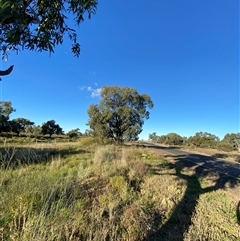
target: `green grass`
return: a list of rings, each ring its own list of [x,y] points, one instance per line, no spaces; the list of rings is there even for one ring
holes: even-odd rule
[[[231,182],[231,188],[216,188],[214,184],[221,178],[216,174],[211,178],[212,174],[201,176],[197,175],[193,169],[188,170],[179,165],[177,161],[170,162],[148,148],[123,146],[101,145],[99,140],[87,139],[74,143],[37,145],[21,148],[5,147],[1,149],[2,157],[6,151],[13,154],[11,161],[2,159],[2,163],[0,171],[0,241],[25,241],[32,240],[36,241],[105,240],[126,240],[130,241],[153,240],[231,240],[236,240],[240,239],[238,220],[237,203],[229,189],[234,190],[238,187],[238,182]],[[11,164],[4,165],[5,160]],[[226,187],[229,181],[225,180]]]

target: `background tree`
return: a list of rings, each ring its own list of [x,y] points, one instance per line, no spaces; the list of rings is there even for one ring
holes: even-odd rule
[[[240,145],[240,133],[229,133],[225,135],[222,141],[225,142],[229,143],[233,148],[234,149],[236,150],[239,149]]]
[[[89,119],[88,124],[95,134],[99,136],[104,138],[108,138],[112,139],[116,143],[121,143],[125,140],[136,140],[141,132],[144,120],[149,118],[149,111],[146,110],[153,107],[153,103],[151,99],[148,95],[144,94],[140,95],[135,89],[124,87],[126,88],[122,88],[117,86],[112,87],[104,86],[101,92],[101,100],[99,105],[91,105],[88,110]]]
[[[15,111],[16,110],[12,107],[12,103],[9,101],[0,101],[0,133],[5,132],[9,132],[10,130],[9,118],[11,113]]]
[[[90,129],[86,129],[84,133],[81,135],[88,137],[93,137],[94,135],[94,131]]]
[[[158,143],[163,144],[165,144],[166,139],[166,135],[160,135],[162,136],[158,136]]]
[[[33,125],[31,126],[26,126],[25,128],[25,132],[31,136],[34,136],[35,138],[39,137],[42,133],[42,127],[39,125],[35,126],[37,125]]]
[[[207,132],[198,132],[193,136],[189,137],[187,141],[188,143],[188,145],[192,145],[197,147],[206,148],[216,148],[217,143],[220,141],[219,137],[217,137],[217,136]]]
[[[77,25],[84,21],[85,15],[89,18],[96,13],[96,11],[98,0],[24,0],[20,1],[4,0],[0,0],[0,49],[6,57],[8,48],[16,50],[23,49],[54,52],[54,47],[59,44],[62,44],[64,36],[67,35],[72,43],[72,51],[76,57],[80,55],[80,45],[77,41],[77,36],[76,31],[68,26],[67,21],[68,17],[72,17]]]
[[[218,142],[216,146],[218,150],[228,152],[230,152],[234,150],[233,146],[229,143],[225,141],[222,141]]]
[[[62,129],[59,125],[55,123],[55,120],[49,120],[51,121],[47,121],[47,122],[42,124],[42,133],[43,135],[47,135],[47,133],[50,137],[54,134],[59,135],[59,134],[63,134],[63,130]]]
[[[69,138],[77,138],[81,136],[83,134],[81,133],[79,128],[74,129],[71,130],[67,133],[65,134],[69,136]]]
[[[9,120],[11,131],[17,134],[17,135],[21,134],[19,133],[26,130],[25,129],[29,126],[35,125],[33,124],[35,123],[27,119],[23,118],[17,118],[15,119],[14,119],[10,121]]]
[[[159,136],[157,136],[156,132],[151,133],[149,135],[149,139],[148,137],[149,140],[154,142],[158,142]]]
[[[184,141],[184,138],[179,135],[175,133],[170,133],[166,135],[165,138],[164,144],[171,145],[182,145]]]
[[[179,135],[175,133],[170,133],[166,135],[157,136],[156,132],[151,133],[153,134],[149,134],[149,139],[153,141],[161,144],[172,145],[183,145],[185,141],[185,139]]]

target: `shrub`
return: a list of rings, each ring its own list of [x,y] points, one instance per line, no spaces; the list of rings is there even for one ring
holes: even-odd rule
[[[114,160],[116,155],[115,153],[115,149],[114,146],[104,146],[102,147],[98,147],[98,148],[95,153],[94,156],[93,160],[94,164],[100,164],[106,162],[110,162]]]
[[[230,143],[226,142],[220,142],[218,143],[217,144],[217,149],[221,151],[229,152],[233,151],[233,147]]]
[[[95,174],[95,175],[107,177],[114,175],[117,170],[117,166],[115,164],[117,163],[112,164],[113,161],[114,163],[116,156],[116,154],[114,146],[99,146],[96,150],[95,152],[92,160],[94,165],[93,166],[93,171]]]
[[[83,137],[79,138],[78,142],[81,146],[85,147],[92,146],[98,144],[96,145],[101,144],[102,144],[102,140],[101,142],[100,138],[96,137]]]

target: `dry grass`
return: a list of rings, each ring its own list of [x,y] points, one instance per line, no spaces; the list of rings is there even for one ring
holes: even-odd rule
[[[109,145],[99,146],[93,141],[88,140],[81,143],[54,145],[54,152],[43,162],[32,162],[16,168],[0,169],[0,241],[26,241],[30,240],[39,241],[46,240],[55,241],[126,240],[130,241],[161,240],[171,241],[178,240],[188,241],[193,240],[240,240],[239,230],[240,214],[237,208],[237,201],[230,191],[234,190],[240,186],[237,181],[225,180],[224,187],[220,188],[215,185],[222,177],[217,174],[198,175],[193,168],[189,169],[181,165],[178,160],[167,161],[160,153],[143,147],[118,147]],[[43,154],[45,150],[42,146],[38,151]]]

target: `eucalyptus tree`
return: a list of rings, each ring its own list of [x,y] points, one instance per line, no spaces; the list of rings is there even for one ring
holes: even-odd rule
[[[81,133],[79,128],[74,129],[71,130],[67,133],[65,134],[69,136],[69,138],[73,138],[72,139],[80,137],[82,134],[83,133]]]
[[[12,107],[12,105],[11,101],[0,101],[0,133],[4,132],[8,132],[10,130],[10,126],[9,122],[10,114],[16,110]]]
[[[184,142],[184,138],[181,136],[175,133],[168,133],[165,137],[165,139],[164,144],[171,145],[182,145]]]
[[[18,50],[26,49],[31,50],[55,52],[54,51],[55,46],[63,43],[65,34],[68,37],[71,43],[71,50],[75,56],[79,56],[80,52],[80,44],[78,43],[76,30],[73,28],[83,22],[86,17],[90,18],[94,13],[95,15],[98,2],[97,0],[21,0],[17,1],[9,0],[0,0],[0,49],[5,57],[9,49]],[[69,24],[68,18],[73,18],[75,26],[70,28]]]
[[[225,135],[222,141],[229,143],[234,149],[239,150],[240,148],[240,133],[229,133]]]
[[[37,137],[41,136],[42,132],[42,127],[39,125],[32,125],[30,126],[31,125],[25,127],[25,133],[32,137],[38,138]]]
[[[61,127],[57,124],[56,124],[55,120],[50,120],[42,124],[42,134],[44,135],[48,134],[50,137],[54,134],[59,135],[59,134],[63,134],[63,131]]]
[[[94,133],[94,134],[103,138],[110,138],[116,143],[120,144],[124,141],[137,140],[139,135],[142,131],[142,127],[144,123],[144,119],[148,119],[150,114],[148,110],[149,109],[153,108],[153,103],[150,97],[146,94],[139,94],[136,89],[125,87],[122,88],[117,86],[110,87],[108,86],[103,86],[101,93],[101,99],[99,105],[90,105],[88,111],[89,119],[88,124],[90,128]]]
[[[206,132],[198,132],[193,136],[189,137],[187,141],[189,143],[187,144],[193,145],[197,147],[208,148],[216,148],[217,143],[220,141],[219,137],[216,136],[216,135]]]
[[[157,136],[156,132],[152,132],[154,133],[150,133],[148,139],[153,142],[158,142],[159,136]]]
[[[34,122],[31,121],[25,118],[18,118],[14,119],[13,118],[10,122],[9,120],[10,127],[12,132],[16,133],[18,136],[20,133],[20,132],[24,131],[29,127],[34,125]]]

